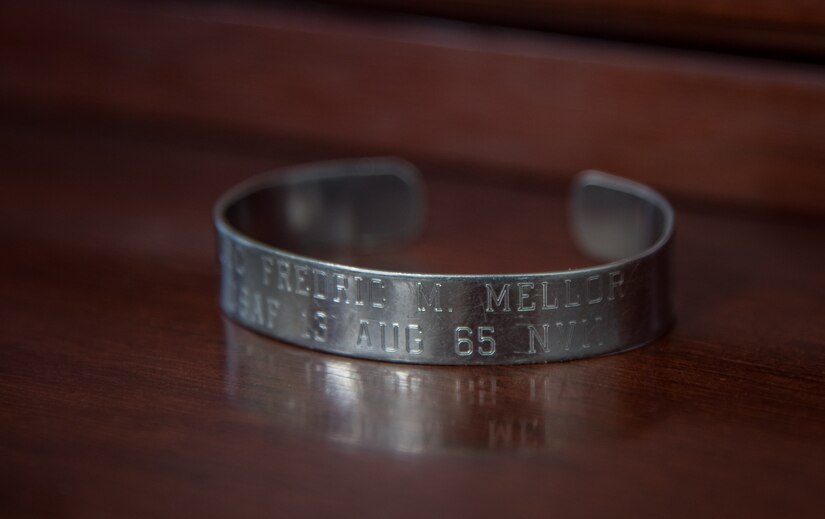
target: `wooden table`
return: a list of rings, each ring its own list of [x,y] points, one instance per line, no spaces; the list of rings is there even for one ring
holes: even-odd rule
[[[678,323],[663,340],[625,354],[583,361],[522,367],[464,368],[397,366],[314,353],[256,336],[222,319],[217,304],[217,273],[210,210],[215,197],[238,180],[269,167],[345,154],[351,150],[281,141],[275,145],[95,121],[31,115],[5,110],[0,127],[0,234],[4,246],[0,258],[0,419],[0,515],[56,517],[519,517],[735,517],[822,517],[825,501],[825,250],[822,221],[676,199],[678,222],[675,264]],[[563,198],[559,186],[474,178],[465,166],[419,159],[430,189],[431,225],[411,248],[357,261],[453,272],[560,268],[584,262],[571,252],[563,223]],[[501,200],[500,218],[489,218],[490,200]],[[455,205],[458,196],[480,203]]]
[[[755,3],[742,0],[541,0],[327,0],[319,2],[148,2],[140,0],[0,0],[0,513],[0,517],[428,517],[825,517],[825,66],[825,6],[803,0]],[[397,366],[314,353],[257,336],[221,318],[210,206],[227,187],[262,170],[305,161],[373,154],[400,154],[422,167],[431,203],[427,231],[409,247],[351,259],[360,265],[453,273],[555,270],[588,264],[574,252],[565,225],[564,185],[576,170],[597,167],[650,184],[672,198],[678,213],[675,243],[676,325],[662,340],[625,354],[576,362],[518,367],[464,368]]]

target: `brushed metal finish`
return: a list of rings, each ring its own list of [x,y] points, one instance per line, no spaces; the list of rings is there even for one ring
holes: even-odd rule
[[[582,172],[572,187],[570,212],[573,235],[583,251],[605,263],[589,268],[552,272],[494,275],[446,275],[366,269],[314,259],[318,251],[366,249],[408,240],[421,229],[425,213],[420,178],[412,165],[392,157],[313,163],[255,177],[231,190],[217,202],[214,212],[221,267],[221,307],[229,317],[260,333],[295,344],[342,355],[396,362],[432,364],[517,364],[568,360],[619,352],[645,344],[664,333],[673,318],[670,290],[669,247],[674,225],[673,209],[661,195],[641,184],[596,171]]]

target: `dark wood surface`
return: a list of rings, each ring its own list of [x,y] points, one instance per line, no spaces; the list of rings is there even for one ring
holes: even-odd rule
[[[822,221],[677,200],[676,274],[678,323],[664,339],[626,354],[563,364],[475,369],[396,366],[313,353],[258,337],[222,320],[217,305],[217,275],[209,207],[222,190],[259,170],[300,161],[363,153],[364,149],[237,141],[166,130],[23,116],[17,112],[0,123],[0,291],[0,515],[7,517],[549,517],[822,517],[825,500],[825,246]],[[433,208],[427,233],[408,250],[359,260],[446,271],[558,268],[584,261],[570,250],[563,224],[564,207],[558,186],[477,179],[466,165],[424,160]],[[502,204],[499,218],[486,217],[492,201]],[[497,247],[480,246],[479,235]]]
[[[697,199],[825,215],[821,192],[825,192],[825,69],[821,65],[635,45],[460,24],[447,25],[412,17],[379,19],[284,8],[260,2],[160,2],[77,0],[73,2],[4,0],[0,4],[0,99],[55,112],[123,118],[142,124],[161,120],[170,125],[239,132],[260,139],[300,138],[321,143],[343,143],[381,153],[396,153],[469,163],[522,179],[566,179],[583,168],[601,168]],[[811,23],[819,23],[821,8],[812,7]]]
[[[599,40],[359,12],[314,12],[295,4],[188,2],[2,0],[0,12],[0,517],[823,517],[825,495],[825,69],[809,58],[822,52],[823,8],[797,0],[776,4],[630,0],[503,2],[360,2],[396,9],[554,29],[600,36]],[[579,168],[598,167],[653,184],[672,198],[678,213],[675,259],[677,324],[662,340],[622,355],[563,364],[473,369],[389,365],[314,353],[259,337],[221,318],[210,206],[223,190],[256,172],[306,160],[398,152],[421,166],[429,187],[430,222],[425,234],[409,247],[352,259],[362,265],[445,272],[549,271],[588,263],[573,250],[565,228],[564,182]],[[694,50],[620,44],[608,38],[693,46]],[[749,51],[750,57],[697,51],[702,47]],[[794,62],[765,58],[789,53]]]

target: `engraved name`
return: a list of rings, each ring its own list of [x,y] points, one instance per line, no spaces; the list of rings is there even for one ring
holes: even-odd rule
[[[623,271],[617,270],[604,274],[595,274],[585,278],[535,282],[522,282],[504,283],[497,286],[491,283],[485,283],[485,292],[484,307],[486,312],[531,312],[555,310],[561,308],[573,308],[585,305],[594,305],[623,298],[625,292]]]
[[[275,290],[335,303],[383,309],[387,306],[387,282],[380,278],[344,274],[330,270],[315,268],[265,255],[261,259],[261,279],[264,286],[274,288]]]

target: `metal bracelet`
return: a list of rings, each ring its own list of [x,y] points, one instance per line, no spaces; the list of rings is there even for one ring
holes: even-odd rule
[[[422,186],[416,170],[405,161],[388,157],[309,164],[255,177],[231,190],[218,201],[214,210],[221,268],[221,307],[227,315],[259,333],[306,347],[343,355],[395,362],[456,365],[515,364],[568,360],[625,351],[655,340],[672,322],[669,251],[675,213],[665,198],[644,185],[593,170],[579,175],[571,191],[572,234],[584,252],[607,263],[589,268],[544,273],[477,275],[445,275],[374,270],[314,259],[318,251],[367,249],[410,239],[422,228],[424,214]]]

